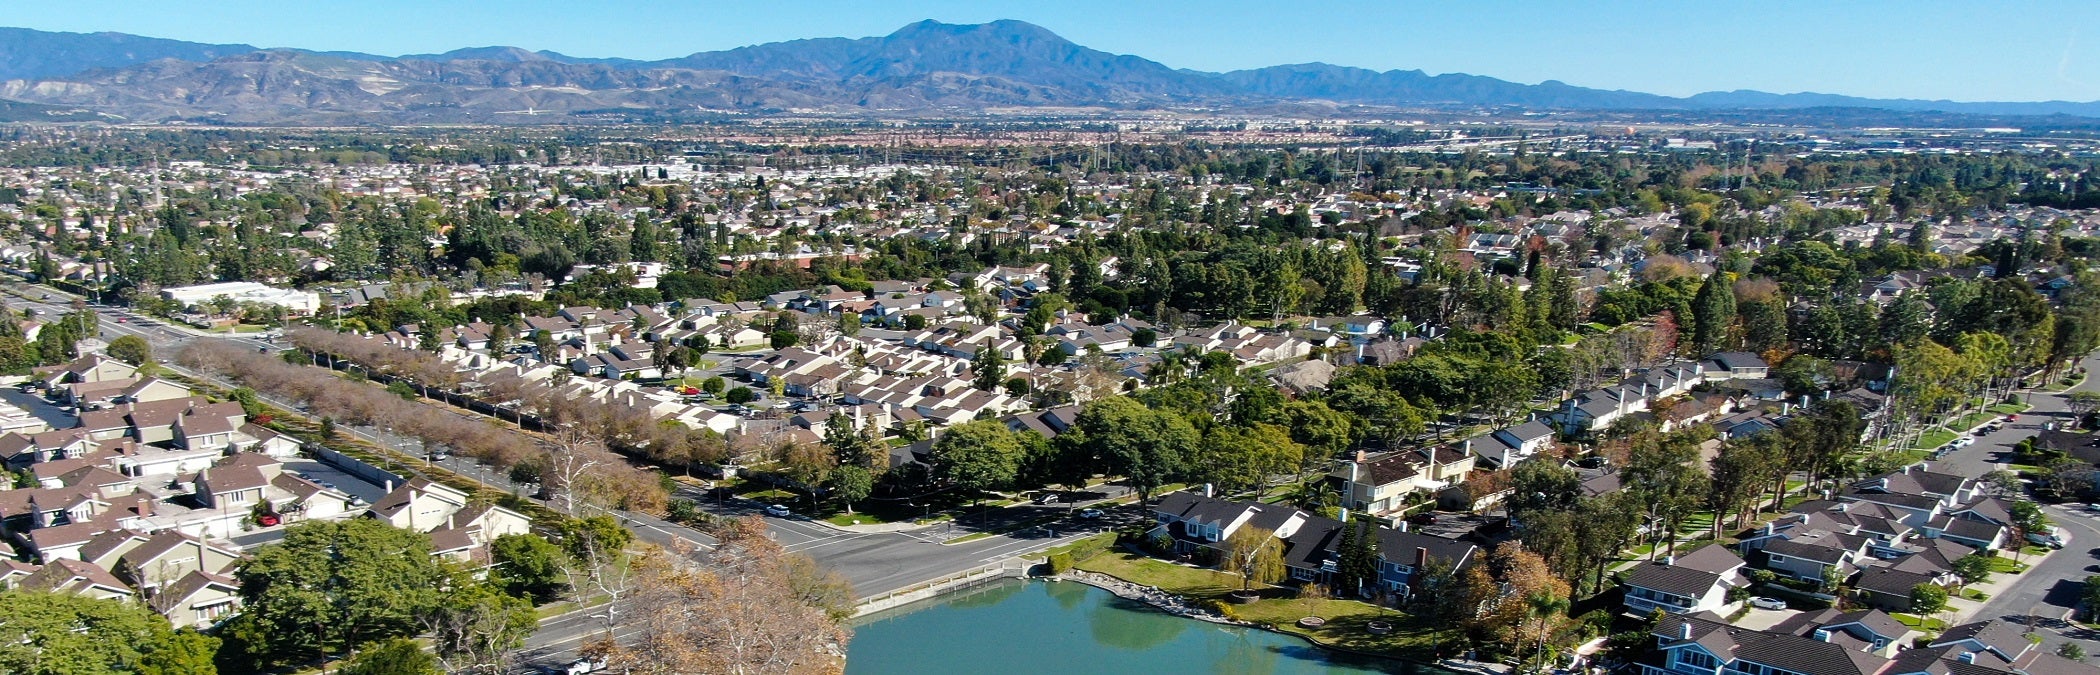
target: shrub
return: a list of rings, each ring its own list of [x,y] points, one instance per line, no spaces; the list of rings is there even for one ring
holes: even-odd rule
[[[1059,552],[1048,555],[1048,564],[1052,575],[1061,575],[1066,573],[1071,570],[1074,564],[1074,558],[1072,554],[1068,552]]]

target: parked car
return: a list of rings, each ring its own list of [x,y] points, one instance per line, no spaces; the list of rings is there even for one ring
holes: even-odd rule
[[[777,504],[771,504],[766,506],[763,510],[766,515],[777,517],[787,517],[792,515],[792,511],[786,506]]]
[[[1750,604],[1754,607],[1761,609],[1774,610],[1783,610],[1787,608],[1787,603],[1783,600],[1766,596],[1759,596],[1751,599]]]
[[[2017,422],[2020,416],[2017,414],[2009,414],[2005,419],[2009,422]]]
[[[1078,512],[1078,517],[1082,519],[1100,519],[1104,514],[1100,509],[1088,508]]]
[[[1054,504],[1059,502],[1060,498],[1059,494],[1054,493],[1044,493],[1036,496],[1033,501],[1036,504]]]

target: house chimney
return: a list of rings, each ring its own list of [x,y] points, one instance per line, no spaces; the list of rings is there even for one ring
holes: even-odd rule
[[[1763,527],[1763,533],[1767,536],[1772,536],[1775,532],[1775,525],[1771,522],[1766,522]]]
[[[1214,486],[1210,483],[1205,483],[1203,486],[1203,496],[1207,498],[1214,496]]]
[[[1831,634],[1829,630],[1820,628],[1815,630],[1812,635],[1813,639],[1819,642],[1830,642]]]
[[[1405,533],[1409,532],[1409,524],[1404,518],[1397,521],[1394,527],[1397,532]]]
[[[1349,522],[1350,510],[1347,508],[1341,508],[1339,511],[1339,521],[1345,523]]]
[[[1673,566],[1675,557],[1672,555],[1666,555],[1661,560],[1662,566]]]
[[[1969,651],[1965,651],[1958,655],[1957,660],[1962,663],[1967,664],[1974,664],[1976,655],[1975,652]]]
[[[1692,624],[1687,620],[1681,619],[1678,632],[1679,639],[1691,640],[1693,628]]]
[[[1417,547],[1415,550],[1415,566],[1418,571],[1426,567],[1429,553],[1426,547]]]

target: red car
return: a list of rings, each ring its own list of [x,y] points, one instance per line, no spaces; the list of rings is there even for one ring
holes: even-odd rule
[[[272,514],[266,514],[257,519],[258,524],[264,527],[270,527],[278,525],[281,522],[279,516]]]
[[[2019,420],[2019,414],[2009,414],[2007,417],[2007,421],[2011,422],[2015,422]]]

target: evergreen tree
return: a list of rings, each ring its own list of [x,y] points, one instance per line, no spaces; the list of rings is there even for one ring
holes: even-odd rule
[[[1733,289],[1729,273],[1717,269],[1701,286],[1693,300],[1693,346],[1695,354],[1701,356],[1728,348],[1728,332],[1737,314]]]
[[[1348,529],[1340,552],[1337,571],[1337,588],[1359,591],[1376,585],[1378,573],[1378,534],[1376,526],[1370,520],[1358,520],[1352,525],[1345,525]]]
[[[1004,384],[1006,367],[1004,357],[991,345],[983,345],[972,360],[973,387],[985,391],[998,391]]]

